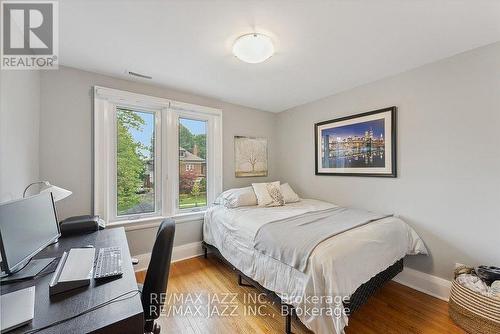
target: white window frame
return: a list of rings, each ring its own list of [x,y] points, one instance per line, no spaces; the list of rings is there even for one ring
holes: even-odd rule
[[[222,165],[218,166],[211,162],[222,161],[222,140],[221,136],[222,132],[220,129],[220,136],[214,136],[213,134],[217,133],[219,125],[218,118],[209,113],[194,110],[188,105],[175,103],[171,105],[170,109],[173,121],[176,125],[175,140],[177,151],[179,151],[179,138],[178,125],[181,118],[194,120],[207,121],[206,165],[207,193],[207,205],[214,202],[216,198],[223,188],[214,183],[217,178],[221,178],[220,172],[212,170],[217,169],[222,170]],[[174,177],[176,180],[173,191],[175,195],[175,199],[173,203],[174,212],[177,214],[205,211],[206,207],[200,207],[185,209],[179,209],[179,169],[180,160],[177,156],[175,167],[175,173]],[[191,164],[190,170],[194,170],[194,166]],[[215,150],[215,147],[220,147],[220,150]]]
[[[175,221],[184,221],[192,215],[194,219],[199,219],[204,208],[178,209],[179,173],[178,121],[180,117],[207,121],[207,203],[212,203],[222,190],[222,110],[134,93],[104,87],[94,86],[93,146],[94,150],[93,184],[94,188],[93,195],[94,214],[98,214],[111,225],[124,225],[129,223],[140,224],[152,223],[156,224],[166,217],[179,218]],[[155,113],[155,180],[156,212],[135,215],[117,216],[116,209],[116,107],[124,107],[139,111],[151,112]]]

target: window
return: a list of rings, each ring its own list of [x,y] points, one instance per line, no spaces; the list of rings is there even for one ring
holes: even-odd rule
[[[154,113],[118,107],[116,113],[116,194],[117,216],[123,216],[156,212],[155,169],[155,117]]]
[[[179,155],[179,186],[178,209],[195,209],[205,207],[207,203],[206,189],[207,185],[206,165],[207,131],[207,120],[200,120],[184,118],[179,118],[178,124],[179,142],[180,151],[185,153]]]
[[[167,216],[173,216],[203,210],[222,191],[222,134],[220,110],[100,87],[94,87],[94,212],[109,222],[157,220]]]

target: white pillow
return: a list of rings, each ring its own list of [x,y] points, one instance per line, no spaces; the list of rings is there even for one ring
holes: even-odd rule
[[[217,200],[216,199],[216,204],[221,204],[229,208],[235,208],[243,206],[253,206],[257,205],[257,198],[252,187],[248,187],[229,189],[220,194]]]
[[[283,206],[285,203],[280,187],[280,181],[268,183],[253,183],[252,186],[254,191],[257,198],[258,206],[264,207],[279,206]]]
[[[299,202],[300,200],[299,196],[296,194],[288,183],[284,183],[286,184],[281,184],[280,189],[282,194],[284,198],[285,203],[290,203]]]

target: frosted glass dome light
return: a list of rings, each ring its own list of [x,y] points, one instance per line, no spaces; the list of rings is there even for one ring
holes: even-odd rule
[[[268,36],[261,34],[255,33],[251,33],[239,37],[234,43],[232,51],[235,56],[242,61],[253,64],[262,62],[266,60],[271,57],[274,53],[274,48],[273,44],[271,40]]]

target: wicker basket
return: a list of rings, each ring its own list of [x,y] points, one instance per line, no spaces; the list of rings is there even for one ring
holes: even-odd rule
[[[469,333],[488,334],[500,334],[500,300],[487,297],[473,291],[461,285],[454,280],[452,283],[451,293],[449,303],[449,313],[451,318],[461,327]]]

